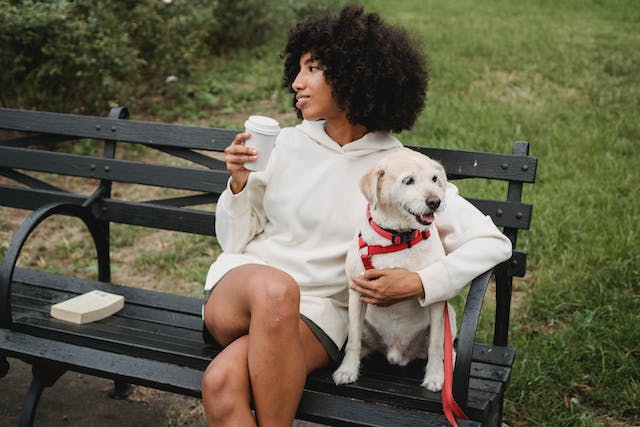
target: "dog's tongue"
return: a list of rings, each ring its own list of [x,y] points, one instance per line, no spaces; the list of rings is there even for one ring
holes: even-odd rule
[[[435,217],[435,215],[431,212],[432,213],[422,214],[420,217],[421,220],[426,223],[431,223],[434,221]]]

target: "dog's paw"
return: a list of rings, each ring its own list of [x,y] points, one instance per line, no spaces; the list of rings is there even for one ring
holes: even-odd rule
[[[358,369],[343,368],[342,366],[334,372],[332,376],[333,380],[336,385],[340,385],[352,383],[358,379],[359,371]]]
[[[422,386],[433,392],[437,392],[441,390],[443,385],[444,379],[444,373],[437,374],[439,373],[432,373],[431,375],[426,375],[422,383]]]
[[[332,377],[336,385],[340,385],[355,382],[358,378],[359,373],[360,363],[359,357],[355,354],[351,352],[347,351],[339,368],[334,372]]]

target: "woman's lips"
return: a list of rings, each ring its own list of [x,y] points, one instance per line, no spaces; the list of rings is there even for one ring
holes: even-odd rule
[[[301,109],[307,102],[309,98],[308,96],[298,96],[297,99],[296,104],[296,108]]]

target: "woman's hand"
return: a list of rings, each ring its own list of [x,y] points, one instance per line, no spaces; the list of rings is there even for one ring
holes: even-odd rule
[[[420,297],[424,297],[424,289],[421,279],[417,273],[402,269],[374,269],[365,271],[362,276],[352,278],[352,282],[351,289],[358,291],[361,295],[361,301],[371,304],[383,306],[388,306],[400,301]]]
[[[257,160],[257,150],[244,146],[245,141],[250,138],[250,133],[244,132],[236,135],[231,144],[224,150],[226,166],[231,175],[230,186],[232,193],[236,194],[242,191],[247,183],[250,171],[244,167],[244,163]]]

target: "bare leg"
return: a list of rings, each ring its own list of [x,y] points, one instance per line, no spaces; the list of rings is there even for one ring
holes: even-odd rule
[[[247,358],[248,336],[243,336],[230,344],[210,363],[205,372],[202,385],[202,397],[208,426],[220,425],[235,426],[257,426],[250,405],[251,398],[248,366],[246,362]]]
[[[250,412],[250,397],[253,397],[258,424],[262,427],[291,425],[300,399],[307,373],[328,364],[329,359],[324,349],[310,330],[299,318],[299,289],[294,280],[287,274],[267,266],[250,265],[237,268],[230,272],[220,281],[205,308],[205,322],[209,330],[219,343],[227,347],[212,361],[203,378],[203,401],[209,425],[254,425],[242,421]]]

